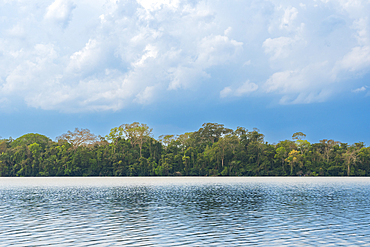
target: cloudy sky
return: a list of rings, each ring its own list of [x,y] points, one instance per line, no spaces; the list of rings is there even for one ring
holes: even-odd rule
[[[112,127],[137,121],[147,124],[154,129],[154,135],[183,133],[196,130],[205,122],[219,122],[231,128],[242,126],[248,129],[256,127],[266,135],[266,141],[273,142],[289,139],[294,132],[301,131],[307,134],[308,140],[316,142],[322,139],[333,139],[350,143],[361,141],[370,144],[369,120],[370,90],[370,2],[366,0],[315,0],[311,1],[257,0],[107,0],[0,0],[0,136],[16,138],[25,133],[41,133],[53,138],[75,128],[88,128],[95,134],[106,135]]]

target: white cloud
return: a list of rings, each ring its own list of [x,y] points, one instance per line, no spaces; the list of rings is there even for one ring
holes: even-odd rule
[[[26,52],[20,51],[14,55],[19,60],[23,60],[16,67],[9,70],[6,76],[5,82],[3,85],[2,92],[9,94],[27,94],[31,92],[36,89],[40,89],[48,85],[48,73],[55,73],[58,69],[54,65],[54,61],[57,57],[57,54],[55,50],[53,45],[36,44],[28,55],[24,53]]]
[[[247,81],[241,85],[234,90],[230,87],[226,87],[221,91],[220,92],[220,97],[223,98],[233,96],[239,97],[247,95],[257,90],[258,89],[258,85],[249,81]]]
[[[84,48],[81,50],[74,53],[70,56],[70,61],[67,67],[67,71],[76,72],[88,72],[96,66],[102,58],[100,45],[98,41],[93,39],[90,39],[86,44]]]
[[[158,51],[156,47],[150,44],[149,44],[145,47],[144,52],[144,53],[141,58],[133,63],[131,64],[135,67],[139,66],[143,66],[146,60],[150,58],[155,59],[157,57],[158,53]]]
[[[205,94],[204,89],[211,95],[219,94],[220,98],[231,97],[247,97],[258,90],[257,97],[268,97],[278,95],[282,104],[320,102],[360,86],[352,84],[352,78],[358,78],[370,72],[370,21],[368,16],[370,5],[368,1],[331,0],[306,2],[302,3],[272,0],[251,2],[237,1],[230,2],[198,0],[124,0],[120,1],[82,0],[77,2],[70,0],[46,0],[38,3],[31,1],[11,1],[1,5],[3,15],[0,19],[0,94],[0,99],[8,105],[14,104],[20,99],[30,106],[44,109],[66,111],[90,111],[117,110],[135,104],[149,104],[180,93],[195,99]],[[365,89],[370,85],[364,82]]]
[[[258,89],[258,85],[254,84],[256,83],[251,83],[248,81],[243,84],[243,85],[236,89],[235,94],[236,96],[240,96],[239,97],[252,92],[256,91]]]
[[[357,93],[361,92],[366,91],[366,87],[363,86],[361,87],[350,91],[354,92],[352,93]]]
[[[161,9],[164,6],[170,8],[176,9],[179,5],[180,1],[178,0],[137,0],[137,2],[147,10],[149,11],[153,11]]]
[[[357,30],[357,39],[359,44],[364,45],[369,45],[370,41],[369,22],[369,18],[367,17],[363,17],[365,18],[360,18],[354,21],[353,25],[356,30]]]
[[[228,27],[224,32],[224,35],[227,36],[232,32],[232,27]]]
[[[324,89],[323,90],[316,92],[302,92],[298,94],[299,95],[293,97],[288,95],[284,95],[280,100],[279,103],[282,104],[307,104],[317,102],[322,102],[324,101],[331,96],[331,92]]]
[[[238,42],[234,40],[230,40],[228,37],[219,35],[212,35],[202,39],[198,45],[198,57],[195,62],[200,66],[208,67],[229,61],[242,49],[243,42]]]
[[[59,24],[63,27],[66,27],[72,16],[72,12],[76,7],[77,6],[70,1],[68,0],[55,0],[47,9],[47,11],[45,15],[45,19],[54,21],[55,23]]]
[[[183,57],[183,61],[178,61],[178,65],[168,70],[171,80],[168,89],[173,90],[182,88],[184,89],[191,88],[205,78],[209,78],[210,76],[205,70],[210,67],[226,63],[235,59],[238,54],[242,49],[243,43],[230,39],[228,37],[220,35],[212,35],[202,38],[188,56]]]
[[[263,85],[263,90],[267,93],[274,93],[282,96],[280,103],[285,104],[297,104],[304,103],[321,102],[327,100],[336,90],[332,88],[335,86],[330,78],[330,73],[327,73],[329,64],[325,62],[310,65],[300,69],[282,71],[272,74],[269,78]]]
[[[298,12],[296,8],[294,7],[289,7],[285,9],[283,17],[281,18],[280,29],[282,29],[291,30],[292,26],[292,23],[296,18],[298,14]]]
[[[295,79],[296,71],[284,71],[282,72],[277,72],[272,75],[271,76],[266,82],[265,86],[266,90],[266,92],[273,92],[279,90],[280,90],[284,93],[288,90],[292,90],[294,86],[298,85],[299,81],[296,81],[303,78],[299,78]]]
[[[370,47],[368,46],[365,46],[361,47],[354,47],[349,53],[344,56],[342,60],[338,61],[337,66],[340,67],[335,69],[343,70],[342,69],[351,71],[355,71],[364,70],[369,71],[370,67]]]
[[[152,102],[154,95],[156,87],[154,86],[148,86],[141,92],[136,95],[135,100],[136,101],[141,104],[148,104]]]
[[[292,50],[291,46],[295,44],[294,43],[298,41],[298,38],[294,37],[295,38],[287,37],[279,37],[273,39],[269,38],[264,41],[262,45],[266,53],[272,54],[271,58],[269,59],[273,60],[281,58],[285,58],[289,56],[289,55]]]
[[[223,98],[224,98],[232,94],[233,90],[229,87],[225,87],[220,93],[220,97]]]
[[[370,58],[369,28],[370,24],[365,9],[370,10],[370,4],[363,1],[333,1],[329,0],[313,3],[308,2],[301,6],[299,11],[292,6],[280,6],[275,8],[277,12],[283,11],[281,19],[274,17],[274,21],[270,23],[269,30],[272,37],[266,38],[262,46],[269,59],[272,72],[261,88],[267,93],[281,95],[280,104],[291,104],[318,102],[327,100],[339,92],[348,90],[350,78],[362,76],[370,71]],[[312,6],[322,9],[326,7],[326,11],[318,12],[307,18]]]
[[[24,27],[20,24],[19,23],[17,24],[10,29],[8,31],[9,36],[14,37],[20,38],[24,38],[25,36],[25,31]]]
[[[185,67],[181,65],[175,68],[169,69],[169,73],[170,81],[168,88],[170,90],[184,89],[188,89],[195,86],[195,85],[200,83],[201,80],[205,78],[209,78],[210,76],[200,68],[192,67]]]

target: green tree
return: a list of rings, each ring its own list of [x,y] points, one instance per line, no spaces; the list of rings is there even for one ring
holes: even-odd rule
[[[301,140],[306,137],[306,134],[305,134],[301,132],[297,132],[293,134],[292,137],[293,140]]]
[[[274,157],[277,159],[279,159],[281,162],[282,167],[284,174],[285,172],[285,165],[284,167],[285,160],[287,157],[287,153],[286,149],[282,146],[276,149],[276,153]]]
[[[219,139],[217,143],[214,143],[214,144],[217,148],[219,151],[220,156],[221,160],[221,166],[223,169],[224,165],[224,162],[226,153],[229,152],[233,152],[235,148],[235,147],[238,143],[238,138],[234,135],[225,135]]]
[[[331,151],[332,151],[334,146],[340,144],[340,142],[335,142],[337,141],[324,139],[319,141],[322,146],[323,152],[323,154],[326,160],[326,163],[329,164],[329,160]]]
[[[301,156],[300,152],[296,150],[292,150],[289,154],[287,158],[286,159],[286,160],[290,166],[291,168],[290,173],[291,177],[293,174],[293,170],[296,165],[300,162]]]
[[[18,146],[27,146],[33,143],[36,143],[40,145],[44,148],[50,143],[52,143],[52,140],[45,136],[40,134],[31,133],[23,135],[10,143],[11,147],[14,148]]]
[[[170,144],[173,140],[174,142],[174,135],[161,135],[160,137],[159,135],[159,140],[166,149]]]
[[[349,147],[345,153],[343,155],[345,161],[347,166],[347,176],[350,176],[351,169],[351,165],[354,165],[357,159],[357,158],[359,151],[358,146],[357,148],[354,144],[353,146]]]
[[[206,143],[209,142],[212,144],[218,141],[221,136],[224,135],[231,133],[232,133],[232,130],[227,128],[225,128],[223,124],[211,123],[204,123],[200,129],[196,132],[195,133],[196,137],[200,138],[200,142],[201,141]]]
[[[130,141],[132,145],[133,146],[138,145],[139,147],[140,153],[140,157],[142,157],[142,147],[144,142],[151,136],[152,130],[153,129],[149,128],[146,124],[141,124],[137,122],[135,122],[131,124],[124,124],[120,126],[123,130],[126,136]]]

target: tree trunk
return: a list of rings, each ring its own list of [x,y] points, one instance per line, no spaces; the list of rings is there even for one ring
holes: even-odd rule
[[[293,162],[291,165],[290,163],[291,169],[290,177],[291,176],[293,175],[293,165],[294,167]]]
[[[348,163],[347,166],[348,170],[347,171],[347,176],[350,176],[350,163]]]

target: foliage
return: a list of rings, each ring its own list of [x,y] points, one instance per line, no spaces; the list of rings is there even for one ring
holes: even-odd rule
[[[234,130],[225,128],[223,124],[211,123],[205,123],[199,130],[178,135],[163,135],[156,139],[152,137],[152,129],[145,124],[136,122],[115,127],[104,137],[98,137],[86,129],[76,129],[60,135],[55,142],[43,135],[31,133],[22,136],[16,139],[0,139],[0,176],[370,176],[370,147],[366,147],[361,141],[352,145],[324,139],[317,143],[311,143],[304,139],[306,135],[301,132],[294,133],[291,140],[285,140],[275,144],[270,144],[264,141],[264,135],[257,129],[249,131],[243,127],[238,127]]]

